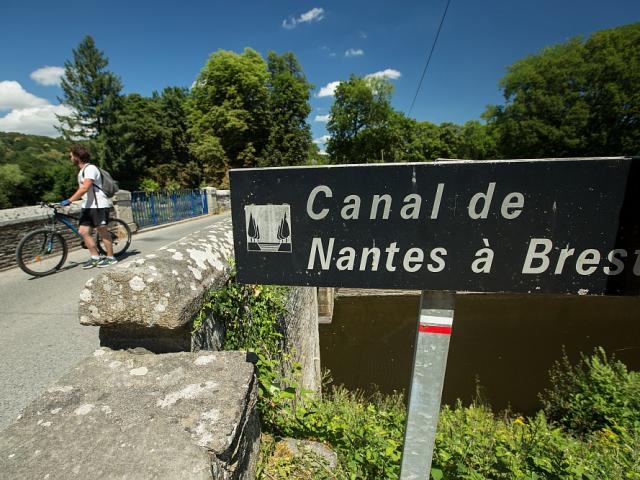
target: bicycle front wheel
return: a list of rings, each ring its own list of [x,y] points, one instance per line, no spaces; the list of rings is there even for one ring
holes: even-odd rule
[[[25,273],[35,276],[43,276],[59,270],[66,260],[68,249],[65,241],[61,234],[51,230],[46,229],[42,229],[28,233],[20,242],[16,250],[16,256],[18,265]]]
[[[120,219],[111,219],[107,225],[107,227],[113,246],[113,254],[117,257],[123,255],[129,247],[131,242],[131,231],[127,223]],[[107,254],[106,246],[98,231],[96,231],[97,238],[96,244],[98,249],[101,254]]]

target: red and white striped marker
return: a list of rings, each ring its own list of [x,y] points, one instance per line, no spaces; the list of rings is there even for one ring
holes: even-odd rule
[[[452,328],[453,316],[446,316],[424,315],[424,314],[420,316],[420,321],[418,331],[421,333],[429,333],[450,335],[452,332]]]

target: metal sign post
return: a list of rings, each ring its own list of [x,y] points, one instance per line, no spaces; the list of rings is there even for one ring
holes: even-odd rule
[[[434,292],[422,291],[415,347],[414,360],[409,397],[409,405],[406,426],[400,480],[428,479],[431,466],[437,425],[438,421],[454,312],[454,294],[446,292]]]

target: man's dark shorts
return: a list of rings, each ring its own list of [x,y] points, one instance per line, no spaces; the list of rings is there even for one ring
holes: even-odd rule
[[[110,208],[88,208],[83,210],[79,221],[79,225],[83,226],[89,226],[93,227],[106,226],[109,221],[109,212]]]

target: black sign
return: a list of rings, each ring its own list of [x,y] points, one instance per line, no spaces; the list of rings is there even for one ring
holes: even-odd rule
[[[237,279],[243,283],[458,291],[637,295],[640,290],[640,159],[625,158],[497,161],[454,161],[412,164],[389,164],[232,170],[230,176]]]

